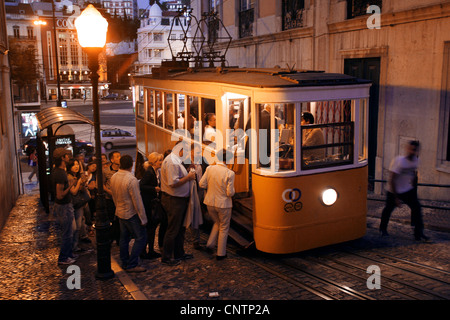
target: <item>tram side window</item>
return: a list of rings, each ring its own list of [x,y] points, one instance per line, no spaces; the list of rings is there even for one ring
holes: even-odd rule
[[[171,93],[165,93],[164,98],[165,96],[165,108],[164,112],[165,120],[165,125],[164,125],[166,129],[173,130],[174,118],[174,101],[173,94]]]
[[[154,123],[154,100],[153,102],[154,91],[152,90],[147,90],[147,107],[148,113],[147,117],[149,122]]]
[[[155,101],[157,116],[157,123],[159,126],[163,126],[163,112],[162,105],[161,92],[159,91],[155,91]]]
[[[200,116],[199,105],[199,101],[198,97],[192,96],[188,96],[187,100],[189,104],[189,114],[187,124],[187,128],[192,138],[197,141],[200,141],[200,119],[199,114]]]
[[[145,110],[144,107],[144,103],[139,101],[137,101],[136,104],[136,113],[138,118],[144,119]]]
[[[216,113],[215,100],[206,98],[201,98],[202,109],[204,114],[204,119],[203,123],[204,127],[203,132],[203,143],[208,144],[215,142],[216,136]]]
[[[257,124],[258,128],[257,134],[258,140],[258,153],[257,151],[258,159],[258,163],[259,167],[264,168],[270,168],[271,164],[271,150],[272,142],[271,136],[275,129],[271,123],[271,112],[272,106],[269,104],[257,104],[256,108],[258,116]],[[277,120],[275,118],[275,127],[278,127]]]
[[[277,171],[294,170],[295,166],[295,122],[295,104],[275,104],[275,117],[279,132],[275,137],[276,156],[278,157],[278,165],[276,169]]]
[[[186,98],[185,100],[185,95],[181,94],[176,94],[178,103],[176,105],[176,120],[175,124],[177,130],[181,130],[185,129],[185,112],[186,108],[185,104]]]
[[[231,148],[233,152],[237,150],[243,150],[245,147],[245,137],[246,139],[245,131],[245,127],[244,100],[230,100],[228,107],[228,132],[226,132],[227,136],[227,145]]]
[[[314,169],[353,163],[353,158],[354,124],[351,120],[351,100],[343,101],[323,101],[304,103],[302,105],[301,125],[302,145],[302,170]]]

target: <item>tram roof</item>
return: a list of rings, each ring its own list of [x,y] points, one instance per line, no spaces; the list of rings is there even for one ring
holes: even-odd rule
[[[326,73],[322,71],[315,71],[303,70],[291,71],[284,69],[259,69],[237,68],[208,68],[181,70],[172,70],[164,68],[155,68],[153,74],[143,75],[135,75],[134,79],[142,79],[169,80],[188,81],[211,82],[223,83],[263,88],[276,87],[296,87],[325,86],[348,85],[362,84],[371,83],[371,81],[357,78],[349,75],[334,73]]]

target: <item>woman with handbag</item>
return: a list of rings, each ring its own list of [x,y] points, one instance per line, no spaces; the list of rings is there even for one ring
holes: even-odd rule
[[[140,187],[141,195],[148,220],[147,227],[147,236],[148,252],[145,248],[141,255],[141,258],[148,259],[152,259],[160,257],[162,255],[154,251],[154,243],[156,231],[159,224],[158,241],[159,247],[162,248],[166,227],[167,229],[167,222],[164,213],[160,204],[161,191],[160,186],[160,169],[164,158],[163,155],[153,151],[148,157],[148,166],[140,182]]]
[[[70,193],[72,197],[72,203],[74,210],[74,216],[75,220],[76,228],[74,228],[73,242],[73,251],[77,252],[84,251],[78,247],[78,243],[80,239],[86,237],[86,231],[84,219],[84,211],[87,204],[90,199],[90,196],[86,189],[87,175],[80,173],[80,166],[79,161],[71,158],[67,166],[67,172],[69,183],[72,183],[72,186],[70,190]]]

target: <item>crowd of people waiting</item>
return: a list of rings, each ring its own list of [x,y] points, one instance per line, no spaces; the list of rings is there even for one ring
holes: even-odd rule
[[[193,248],[213,254],[217,249],[216,260],[226,259],[226,247],[232,211],[232,198],[235,192],[234,185],[235,173],[225,165],[234,155],[226,150],[219,151],[216,155],[214,163],[209,164],[202,155],[201,146],[179,141],[169,150],[162,154],[155,152],[149,154],[144,164],[142,177],[138,180],[133,173],[133,158],[128,155],[122,155],[117,151],[113,151],[107,156],[102,154],[103,187],[105,198],[105,209],[111,224],[111,242],[119,245],[122,268],[129,272],[143,272],[147,271],[139,263],[141,259],[160,259],[161,263],[171,266],[178,265],[182,260],[193,259],[193,254],[185,252],[185,230],[190,230],[193,236]],[[90,242],[88,235],[93,235],[92,227],[95,220],[96,200],[98,188],[96,158],[92,157],[85,166],[84,155],[72,158],[70,150],[58,148],[53,153],[52,181],[55,194],[53,213],[60,224],[61,236],[61,246],[58,264],[73,264],[77,257],[76,252],[84,251],[79,245],[80,241]],[[200,228],[206,219],[212,223],[210,235],[206,244],[200,244]],[[134,238],[134,244],[130,250],[130,240]]]

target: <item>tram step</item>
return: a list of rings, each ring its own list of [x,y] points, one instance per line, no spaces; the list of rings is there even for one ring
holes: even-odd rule
[[[229,237],[231,238],[241,246],[241,247],[246,248],[250,247],[250,246],[253,242],[253,240],[249,240],[240,235],[241,234],[232,228],[234,227],[230,227],[229,232]]]
[[[236,210],[233,210],[231,219],[232,223],[238,226],[237,228],[240,229],[246,233],[250,233],[252,236],[253,232],[253,225],[252,221],[251,216],[246,215]]]

